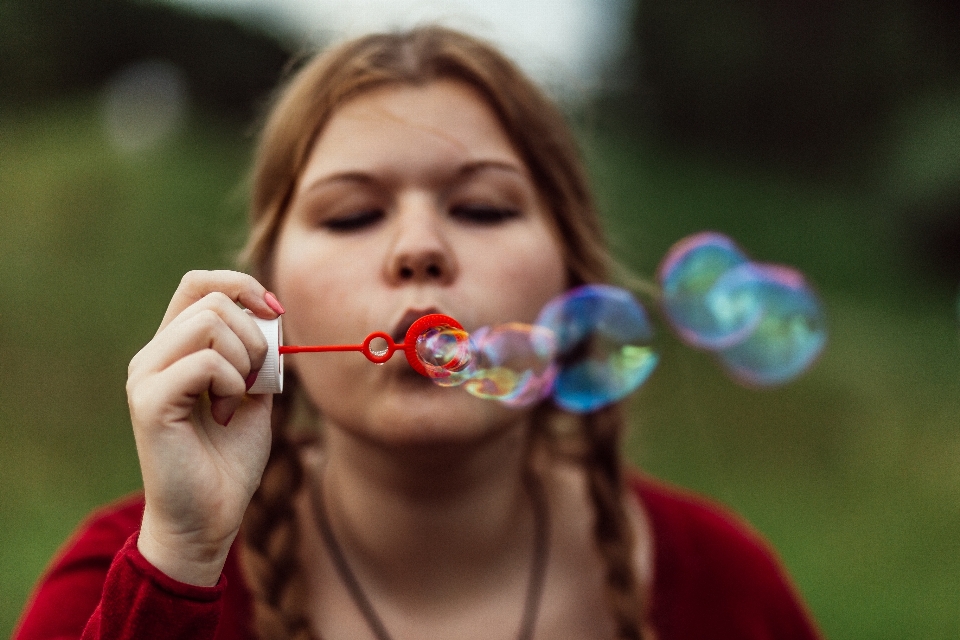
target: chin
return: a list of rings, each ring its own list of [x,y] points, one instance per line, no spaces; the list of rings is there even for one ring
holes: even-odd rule
[[[305,384],[307,392],[327,422],[373,444],[386,447],[470,446],[482,443],[526,422],[530,410],[512,409],[496,401],[479,399],[457,387],[440,387],[405,365],[393,367],[392,362],[381,368],[370,369],[368,364],[349,375],[311,376],[316,384]]]
[[[349,415],[328,414],[329,419],[343,428],[369,441],[388,447],[428,447],[473,446],[481,444],[525,422],[526,413],[508,408],[495,402],[476,398],[459,389],[438,387],[427,381],[427,387],[403,393],[385,392],[360,412]]]

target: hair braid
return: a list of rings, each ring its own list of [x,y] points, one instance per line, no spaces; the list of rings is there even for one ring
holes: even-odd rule
[[[586,444],[583,463],[588,477],[589,491],[596,513],[594,533],[597,546],[605,565],[606,594],[616,624],[616,638],[624,640],[643,640],[642,623],[643,612],[640,592],[633,564],[634,536],[624,507],[622,468],[619,447],[624,418],[619,405],[612,405],[585,416],[584,421]]]
[[[246,579],[253,596],[253,622],[257,637],[263,640],[313,640],[305,610],[303,572],[297,556],[300,539],[293,501],[303,482],[304,472],[297,445],[288,433],[291,408],[296,389],[295,378],[288,373],[285,394],[274,396],[272,449],[261,482],[246,511],[241,531],[243,545],[242,564]]]

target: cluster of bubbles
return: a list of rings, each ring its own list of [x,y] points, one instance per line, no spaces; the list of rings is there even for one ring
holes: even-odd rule
[[[657,357],[651,346],[653,331],[643,307],[625,290],[606,285],[584,285],[555,298],[544,307],[535,324],[511,323],[481,328],[471,334],[446,326],[434,327],[421,334],[416,343],[417,355],[434,382],[442,386],[461,386],[476,397],[499,400],[510,406],[527,406],[550,396],[559,407],[574,412],[589,412],[623,398],[643,383],[656,366]]]
[[[667,253],[658,271],[664,315],[681,340],[694,347],[713,352],[721,364],[734,378],[748,385],[767,386],[785,383],[795,378],[809,367],[821,352],[826,340],[825,322],[821,303],[800,272],[785,266],[753,262],[726,236],[712,232],[703,232],[681,240]]]
[[[419,335],[415,347],[418,358],[436,385],[460,386],[477,397],[497,400],[514,407],[528,406],[549,397],[561,408],[576,413],[590,412],[620,400],[642,385],[659,363],[653,345],[654,332],[646,311],[631,293],[615,286],[593,284],[575,288],[547,303],[534,324],[511,323],[481,328],[471,334],[448,326],[434,327]],[[820,353],[826,338],[821,304],[800,273],[787,267],[752,262],[728,237],[715,233],[701,233],[680,241],[668,252],[658,271],[664,314],[669,325],[686,344],[714,352],[723,366],[739,381],[757,386],[784,383],[802,373]]]

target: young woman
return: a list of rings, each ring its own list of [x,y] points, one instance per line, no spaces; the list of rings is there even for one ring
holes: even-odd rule
[[[571,286],[606,280],[610,262],[573,139],[556,108],[495,49],[467,36],[437,27],[364,37],[328,51],[303,68],[280,95],[262,135],[253,177],[252,230],[246,254],[253,273],[190,272],[176,291],[155,337],[131,361],[127,388],[145,492],[95,514],[72,540],[38,586],[16,635],[25,640],[45,638],[560,639],[810,639],[818,636],[770,550],[735,518],[715,507],[622,469],[619,447],[624,420],[617,405],[578,417],[566,416],[545,402],[531,409],[515,409],[431,383],[398,358],[376,367],[356,354],[288,355],[286,390],[278,397],[246,395],[267,352],[263,335],[241,306],[265,320],[283,313],[286,341],[297,344],[354,344],[373,331],[386,331],[399,340],[416,318],[434,311],[451,315],[468,330],[509,321],[532,322],[545,303]]]

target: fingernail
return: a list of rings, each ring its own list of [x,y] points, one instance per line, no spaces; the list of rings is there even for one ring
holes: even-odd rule
[[[264,298],[265,301],[268,306],[279,315],[286,313],[283,307],[275,296],[275,295],[268,291],[265,293]]]
[[[258,376],[260,369],[252,370],[245,380],[246,390],[249,391],[254,384]]]
[[[232,412],[223,423],[222,426],[227,427],[235,413],[236,412]]]

